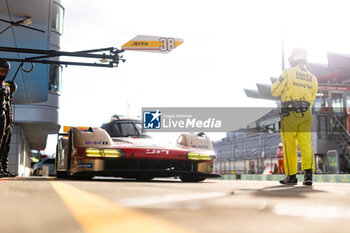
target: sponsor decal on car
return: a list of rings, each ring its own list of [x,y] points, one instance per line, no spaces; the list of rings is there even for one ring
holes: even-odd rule
[[[93,168],[93,163],[78,163],[78,167],[81,168]]]
[[[208,149],[210,148],[206,145],[192,145],[192,148],[197,148],[204,149]]]
[[[165,149],[147,149],[146,152],[146,154],[167,154],[165,155],[169,154],[169,150]]]
[[[107,145],[108,143],[108,141],[87,141],[86,140],[85,145]]]

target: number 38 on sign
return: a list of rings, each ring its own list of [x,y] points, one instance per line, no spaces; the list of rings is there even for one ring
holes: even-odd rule
[[[126,43],[122,46],[122,50],[127,50],[142,51],[151,52],[166,53],[170,52],[180,45],[184,42],[184,40],[180,38],[164,37],[150,36],[142,35],[138,35]]]

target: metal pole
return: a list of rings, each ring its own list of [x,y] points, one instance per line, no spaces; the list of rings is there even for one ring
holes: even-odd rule
[[[282,26],[282,72],[285,68],[285,46],[284,33],[284,29]]]

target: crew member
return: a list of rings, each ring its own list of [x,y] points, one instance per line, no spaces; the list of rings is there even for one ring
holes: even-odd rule
[[[283,144],[281,143],[280,142],[276,151],[276,156],[278,160],[278,173],[280,174],[284,174],[284,161]]]
[[[304,185],[312,185],[312,176],[315,166],[311,135],[312,117],[310,109],[315,99],[318,87],[318,83],[316,77],[306,68],[307,56],[307,52],[305,49],[297,48],[292,51],[289,61],[291,68],[285,69],[277,81],[272,85],[271,90],[273,96],[280,96],[282,105],[281,120],[281,136],[283,144],[284,160],[284,165],[286,176],[283,180],[279,180],[281,184],[296,185],[298,181],[296,177],[297,171],[297,143],[298,143],[301,151],[302,159],[302,169],[304,173]]]
[[[7,160],[6,156],[3,152],[2,149],[6,140],[5,138],[6,136],[7,123],[8,107],[8,102],[10,99],[10,88],[6,85],[4,81],[10,69],[10,65],[9,62],[3,59],[0,59],[0,177],[9,176],[7,168]]]
[[[13,120],[14,122],[13,115],[12,107],[11,103],[13,95],[16,92],[17,88],[17,84],[12,81],[5,81],[6,85],[8,86],[10,90],[10,94],[8,100],[7,98],[6,107],[7,111],[6,112],[6,123],[5,134],[3,140],[3,142],[0,149],[0,152],[2,156],[1,160],[2,168],[2,174],[6,177],[15,177],[15,175],[9,172],[8,169],[8,159],[12,134]]]

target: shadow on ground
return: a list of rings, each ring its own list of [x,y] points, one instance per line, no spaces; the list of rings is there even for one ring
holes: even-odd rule
[[[275,186],[271,186],[265,187],[261,189],[239,189],[239,191],[250,193],[252,195],[260,197],[275,197],[284,198],[282,197],[288,198],[292,197],[297,198],[304,198],[307,193],[326,193],[326,191],[320,190],[319,190],[313,186],[291,186],[281,185],[277,185]]]

